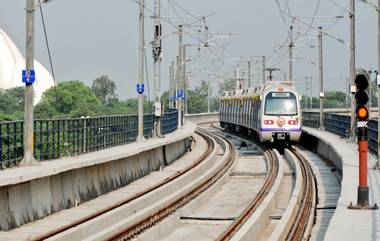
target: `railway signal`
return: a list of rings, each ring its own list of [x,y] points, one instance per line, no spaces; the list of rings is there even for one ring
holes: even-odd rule
[[[367,106],[369,98],[367,91],[369,84],[368,77],[364,74],[358,74],[355,79],[356,91],[355,97],[356,103],[356,112],[358,138],[359,164],[359,177],[358,196],[357,205],[353,206],[351,203],[349,207],[351,209],[377,209],[377,205],[373,206],[373,207],[369,205],[369,198],[368,175],[367,171],[368,169],[368,138],[367,133],[369,113]]]

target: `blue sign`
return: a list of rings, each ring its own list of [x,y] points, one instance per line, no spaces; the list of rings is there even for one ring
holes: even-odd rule
[[[143,94],[144,92],[144,84],[137,84],[137,91],[139,94]]]
[[[26,70],[22,70],[22,82],[28,85],[30,85],[34,83],[35,81],[35,70],[32,69],[28,71]]]
[[[179,97],[179,98],[183,96],[183,90],[177,90],[177,97]]]

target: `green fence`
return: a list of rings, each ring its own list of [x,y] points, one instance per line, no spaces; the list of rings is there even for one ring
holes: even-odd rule
[[[138,119],[137,115],[127,115],[123,116],[117,116],[69,119],[34,120],[34,157],[39,160],[47,160],[56,159],[65,156],[69,156],[78,155],[129,143],[136,141],[138,130]],[[12,122],[0,122],[0,168],[15,166],[22,159],[24,151],[23,138],[23,121],[16,121]],[[177,127],[178,115],[177,110],[172,110],[165,114],[161,121],[162,132],[165,134],[175,131]],[[149,138],[153,136],[154,115],[148,114],[144,116],[144,137]]]

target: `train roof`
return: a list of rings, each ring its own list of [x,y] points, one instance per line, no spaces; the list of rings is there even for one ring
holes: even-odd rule
[[[243,97],[256,96],[261,94],[266,91],[277,90],[280,88],[283,90],[291,91],[295,91],[294,82],[290,81],[268,81],[264,84],[266,85],[261,85],[257,87],[253,87],[246,89],[241,89],[230,91],[225,91],[220,98],[226,99],[233,98],[231,99]]]

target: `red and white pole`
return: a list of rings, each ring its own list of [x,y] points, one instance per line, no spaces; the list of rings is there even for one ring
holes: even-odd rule
[[[359,176],[358,197],[358,205],[363,206],[368,206],[369,204],[369,197],[368,176],[368,140],[365,139],[367,138],[362,138],[365,140],[358,140],[359,162]]]

